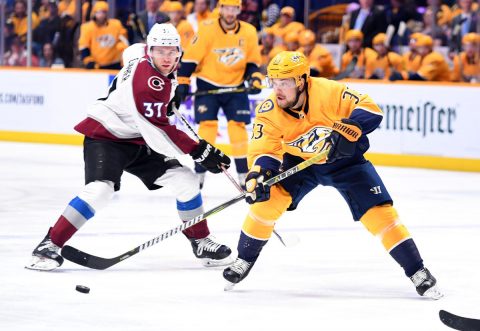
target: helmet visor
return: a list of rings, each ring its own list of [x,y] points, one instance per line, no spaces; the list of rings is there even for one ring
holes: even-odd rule
[[[287,89],[296,87],[296,82],[294,78],[272,78],[266,77],[267,86],[271,88],[283,89]]]
[[[154,46],[151,50],[151,57],[156,58],[169,58],[174,59],[180,56],[180,51],[175,46],[174,50],[172,47],[168,47]]]

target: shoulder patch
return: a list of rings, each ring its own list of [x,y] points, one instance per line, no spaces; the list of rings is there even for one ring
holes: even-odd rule
[[[258,111],[260,113],[268,112],[274,108],[274,104],[272,100],[268,99],[267,99],[259,106]]]

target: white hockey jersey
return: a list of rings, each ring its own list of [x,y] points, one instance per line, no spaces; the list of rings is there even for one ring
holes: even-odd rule
[[[177,84],[176,73],[166,77],[154,68],[148,60],[147,56],[138,57],[132,56],[112,82],[107,96],[96,101],[87,111],[87,118],[75,126],[75,130],[91,138],[105,140],[142,144],[146,144],[158,153],[171,156],[190,153],[197,146],[197,142],[192,139],[184,132],[169,123],[166,113],[166,109],[169,102],[173,97]],[[138,45],[134,45],[138,51]]]

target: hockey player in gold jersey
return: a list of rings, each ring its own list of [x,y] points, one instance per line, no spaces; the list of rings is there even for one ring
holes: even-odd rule
[[[121,69],[121,59],[122,53],[129,45],[127,37],[127,32],[120,21],[116,19],[110,19],[107,17],[109,8],[108,3],[104,1],[97,1],[93,7],[92,12],[92,20],[81,25],[79,41],[78,41],[81,58],[84,64],[87,69]]]
[[[195,73],[198,92],[231,87],[243,87],[246,80],[250,87],[260,87],[262,76],[259,71],[261,58],[255,26],[237,19],[241,6],[241,0],[219,0],[219,19],[205,21],[200,25],[198,33],[187,48],[183,57],[179,71],[179,85],[176,91],[176,100],[183,101],[188,91],[191,75]],[[247,92],[241,93],[212,94],[195,97],[195,119],[199,126],[199,135],[211,144],[215,144],[218,128],[218,111],[221,106],[228,122],[227,128],[232,150],[231,154],[235,160],[236,169],[239,176],[239,180],[242,186],[248,169],[246,158],[248,137],[245,125],[250,123],[250,107]],[[205,175],[205,169],[197,164],[196,169],[202,183]],[[260,93],[260,88],[253,88],[250,93]]]
[[[252,205],[243,224],[238,245],[238,257],[232,265],[225,269],[223,275],[228,282],[227,289],[241,281],[248,275],[272,233],[276,222],[285,211],[295,209],[302,198],[318,185],[331,186],[337,189],[349,206],[354,220],[362,223],[370,233],[378,237],[389,254],[397,261],[414,284],[419,295],[437,299],[442,296],[436,285],[436,280],[424,266],[419,252],[407,229],[399,219],[391,197],[374,167],[363,155],[369,147],[367,135],[376,129],[382,120],[382,111],[368,95],[359,93],[340,83],[322,78],[309,77],[310,68],[305,56],[299,52],[282,52],[272,59],[267,70],[267,77],[273,88],[273,93],[257,107],[248,155],[250,168],[246,183],[246,201]],[[328,159],[294,174],[271,187],[263,185],[265,181],[281,171],[292,167],[328,149]]]

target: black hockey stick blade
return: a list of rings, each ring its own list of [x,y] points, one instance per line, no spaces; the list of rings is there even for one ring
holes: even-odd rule
[[[99,270],[103,270],[108,268],[116,264],[121,261],[130,257],[136,254],[140,251],[140,247],[136,247],[136,248],[128,252],[116,257],[112,258],[104,258],[95,256],[84,252],[71,246],[67,245],[62,248],[61,255],[68,260],[77,264],[90,268]]]
[[[447,326],[453,329],[463,331],[480,331],[480,320],[476,319],[468,318],[455,315],[444,310],[440,310],[439,313],[440,320]]]
[[[332,80],[340,80],[346,78],[352,73],[356,66],[358,59],[359,58],[355,56],[352,60],[347,66],[344,71],[339,73],[339,74],[332,78]]]

